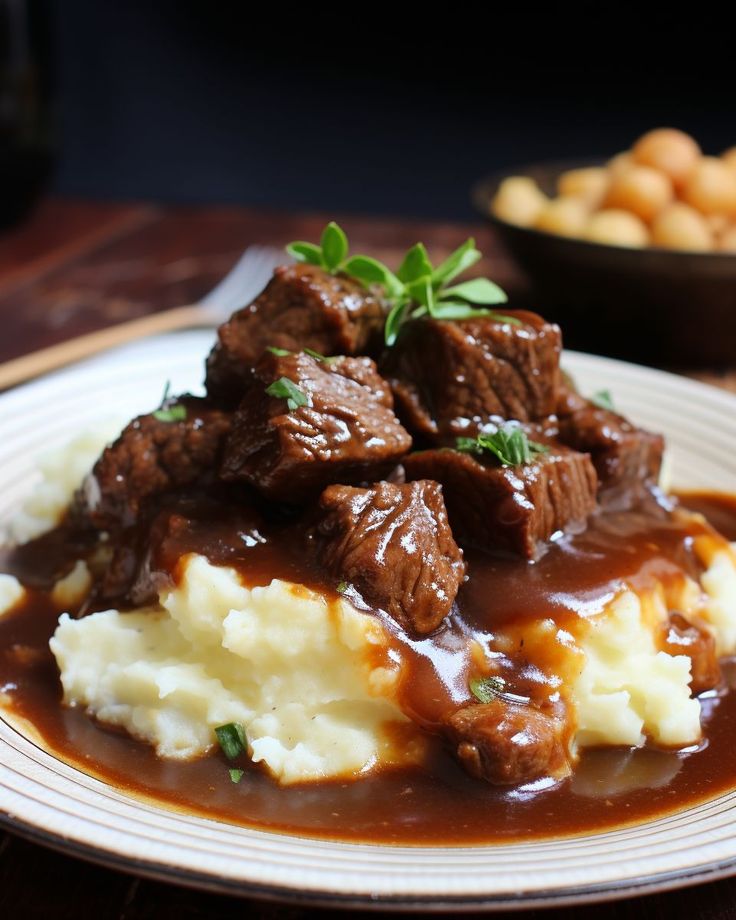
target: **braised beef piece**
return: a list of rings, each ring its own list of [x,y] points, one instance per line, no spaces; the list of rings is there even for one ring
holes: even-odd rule
[[[316,529],[321,563],[337,580],[353,585],[367,602],[387,612],[406,630],[422,635],[434,631],[450,612],[466,570],[462,553],[456,544],[449,526],[440,486],[437,482],[421,481],[398,485],[383,481],[366,488],[333,485],[325,490],[319,500],[323,516]]]
[[[247,556],[254,546],[265,544],[263,517],[254,507],[250,496],[242,490],[235,490],[214,484],[206,489],[167,496],[148,507],[135,526],[116,534],[114,540],[102,545],[98,551],[96,568],[100,570],[93,605],[97,607],[112,604],[138,607],[155,602],[160,589],[172,585],[179,560],[192,552],[205,555],[215,564],[226,565]]]
[[[250,371],[269,345],[296,352],[308,348],[324,355],[371,353],[381,336],[385,314],[382,302],[376,295],[351,278],[330,274],[318,267],[304,264],[277,267],[271,282],[254,302],[238,311],[218,329],[218,341],[207,359],[206,387],[210,397],[227,406],[236,406],[249,382]]]
[[[441,483],[453,533],[461,544],[473,544],[483,549],[502,549],[533,560],[540,554],[543,544],[559,531],[581,529],[596,506],[597,477],[589,456],[563,447],[556,447],[523,465],[505,468],[490,454],[479,455],[448,449],[434,449],[410,454],[403,462],[408,480],[433,479]]]
[[[230,416],[211,406],[207,401],[190,396],[166,403],[163,414],[154,413],[138,417],[127,426],[116,441],[105,449],[84,484],[79,498],[94,525],[101,530],[115,531],[133,526],[140,515],[141,505],[156,495],[188,485],[208,473],[214,474],[218,466],[225,437],[230,427]]]
[[[626,510],[637,505],[659,478],[665,440],[661,436],[638,428],[616,413],[600,407],[568,389],[561,392],[557,410],[559,421],[559,440],[573,449],[591,454],[599,479],[601,503],[610,510]]]
[[[530,704],[511,702],[500,698],[487,703],[472,704],[457,711],[447,720],[446,731],[456,756],[468,773],[475,777],[497,785],[519,784],[533,780],[543,775],[553,775],[565,765],[566,755],[563,734],[564,722]]]
[[[387,352],[382,370],[392,386],[400,416],[412,433],[435,443],[446,443],[458,435],[476,434],[478,425],[494,418],[528,421],[550,415],[554,412],[558,396],[561,335],[559,328],[531,312],[510,310],[508,314],[517,320],[519,325],[491,317],[452,321],[423,319],[405,324],[395,345]]]
[[[255,366],[253,380],[233,419],[232,430],[225,447],[221,475],[227,481],[244,481],[253,485],[269,498],[288,503],[300,503],[333,482],[355,483],[380,479],[389,473],[411,447],[411,439],[392,412],[390,392],[369,358],[342,358],[336,362],[318,360],[304,353],[280,355],[267,352]],[[283,379],[296,388],[297,399],[290,402]],[[275,384],[285,395],[271,395],[266,391]]]
[[[691,674],[690,687],[694,695],[716,688],[721,683],[721,672],[714,637],[708,630],[704,623],[691,622],[678,612],[672,612],[661,629],[659,640],[659,648],[672,656],[685,655],[691,659]]]

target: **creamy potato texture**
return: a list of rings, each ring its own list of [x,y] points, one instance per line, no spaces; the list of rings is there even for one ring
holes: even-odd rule
[[[276,580],[264,587],[245,588],[232,569],[214,566],[201,556],[188,556],[178,588],[160,595],[161,608],[125,614],[107,610],[76,621],[63,614],[51,645],[60,667],[66,703],[86,706],[101,721],[126,728],[131,734],[152,744],[163,758],[189,758],[206,753],[215,743],[214,727],[234,721],[245,726],[251,756],[283,784],[357,774],[379,763],[409,763],[419,758],[421,743],[394,745],[386,729],[408,721],[393,701],[397,671],[387,654],[384,630],[376,618],[359,612],[343,599],[330,602],[304,587]]]

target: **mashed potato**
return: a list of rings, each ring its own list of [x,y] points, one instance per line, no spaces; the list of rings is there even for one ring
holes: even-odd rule
[[[264,587],[244,588],[234,570],[213,565],[199,555],[186,556],[179,587],[161,594],[159,607],[125,614],[110,610],[75,621],[63,614],[50,645],[60,668],[66,703],[83,706],[100,721],[119,726],[153,745],[164,758],[189,758],[206,753],[215,743],[214,727],[231,721],[245,726],[251,756],[283,784],[357,775],[379,765],[418,762],[424,751],[418,734],[400,746],[391,742],[393,726],[409,725],[395,698],[400,673],[388,650],[388,638],[378,618],[356,611],[346,599],[331,603],[306,587],[277,580]],[[661,586],[642,595],[625,588],[596,616],[580,620],[574,635],[543,618],[526,634],[531,658],[537,641],[557,643],[560,671],[574,674],[568,693],[577,727],[571,755],[580,747],[607,744],[640,746],[647,737],[664,746],[687,746],[701,740],[700,705],[689,693],[690,659],[656,650],[654,629],[667,615],[669,597]],[[679,608],[702,616],[704,610],[724,609],[729,613],[724,631],[712,620],[715,636],[725,648],[736,611],[727,592],[736,581],[736,566],[730,552],[716,553],[700,587],[686,578],[676,590]]]
[[[579,747],[606,744],[641,746],[647,735],[660,744],[667,746],[683,746],[699,741],[701,733],[699,702],[691,697],[689,685],[691,664],[687,656],[672,656],[655,648],[653,622],[646,614],[645,605],[633,591],[627,590],[617,596],[605,611],[587,624],[581,642],[584,654],[584,665],[572,689],[577,707],[578,726],[576,742]],[[657,606],[654,596],[646,599]],[[661,618],[666,617],[666,609],[661,609]]]
[[[76,621],[63,614],[51,644],[61,671],[65,703],[84,706],[103,722],[126,728],[133,735],[154,745],[162,758],[189,758],[203,754],[215,744],[214,727],[236,721],[245,727],[252,759],[261,762],[282,784],[356,774],[381,764],[414,762],[422,755],[420,743],[394,746],[387,731],[392,724],[409,722],[393,701],[398,673],[387,653],[384,629],[376,618],[359,612],[343,599],[332,603],[304,587],[276,580],[264,587],[244,588],[233,569],[213,566],[200,555],[186,557],[180,586],[160,595],[161,608],[129,613],[106,611]]]
[[[9,612],[21,601],[25,594],[24,588],[14,576],[6,574],[0,574],[0,617]]]
[[[105,421],[91,430],[83,432],[60,449],[51,451],[40,459],[37,465],[39,479],[30,495],[10,523],[7,536],[13,543],[24,543],[41,535],[56,526],[71,502],[75,492],[85,476],[91,469],[106,444],[115,438],[122,428],[119,422]]]

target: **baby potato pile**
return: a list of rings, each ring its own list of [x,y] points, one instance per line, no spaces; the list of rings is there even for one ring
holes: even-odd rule
[[[654,246],[678,250],[736,252],[736,146],[717,157],[704,155],[696,141],[684,132],[669,127],[646,132],[629,150],[614,157],[605,166],[576,169],[562,173],[557,180],[557,197],[547,197],[531,177],[515,176],[502,182],[491,204],[492,213],[506,222],[547,232],[606,244],[630,247]]]

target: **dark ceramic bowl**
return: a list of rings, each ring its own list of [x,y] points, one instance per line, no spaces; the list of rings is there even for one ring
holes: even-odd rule
[[[736,254],[684,252],[656,248],[632,249],[574,239],[509,224],[491,214],[490,204],[502,180],[512,175],[532,176],[546,194],[554,194],[557,176],[566,169],[599,164],[577,163],[534,165],[484,179],[472,189],[473,204],[489,220],[532,285],[533,308],[562,324],[568,346],[651,364],[694,366],[736,365]]]

